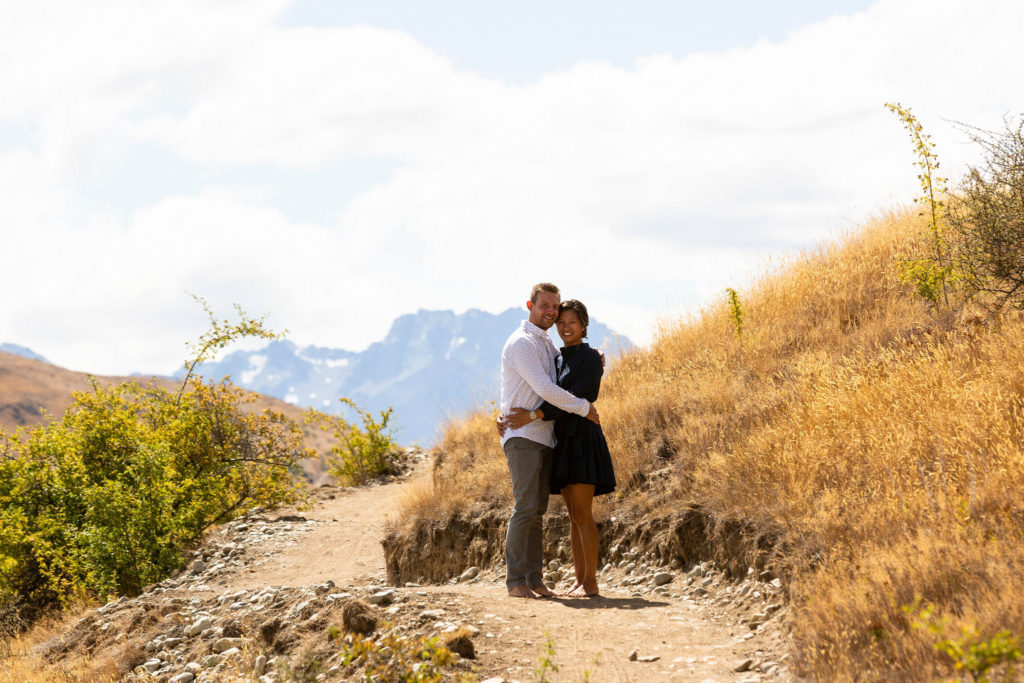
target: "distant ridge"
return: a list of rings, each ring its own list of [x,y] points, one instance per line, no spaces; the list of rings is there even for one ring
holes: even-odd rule
[[[398,441],[403,444],[418,443],[425,446],[433,442],[440,421],[497,398],[500,351],[509,334],[527,317],[525,309],[511,308],[497,315],[472,308],[461,315],[450,311],[422,310],[396,318],[385,338],[360,352],[314,346],[300,347],[289,341],[274,342],[256,351],[236,351],[216,362],[206,363],[197,370],[205,376],[217,379],[228,374],[237,385],[301,406],[338,414],[342,410],[338,398],[344,396],[374,412],[393,407]],[[633,348],[632,342],[592,318],[587,341],[613,356]]]
[[[6,343],[0,343],[0,352],[3,352],[42,362],[49,363],[47,359],[26,347],[11,343],[4,342]]]

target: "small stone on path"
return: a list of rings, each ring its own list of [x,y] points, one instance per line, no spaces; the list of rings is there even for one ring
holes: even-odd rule
[[[748,658],[739,663],[734,669],[735,672],[744,672],[749,670],[753,663],[753,659]]]

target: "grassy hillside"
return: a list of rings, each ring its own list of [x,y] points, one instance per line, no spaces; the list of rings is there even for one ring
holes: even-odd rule
[[[735,562],[763,566],[784,578],[792,603],[796,669],[814,678],[927,680],[964,673],[955,664],[982,671],[985,660],[967,661],[970,647],[996,661],[1013,657],[1014,643],[1024,635],[1024,598],[1018,589],[1024,568],[1024,321],[1017,312],[993,320],[969,310],[934,310],[897,276],[900,257],[924,251],[922,219],[908,212],[883,216],[837,243],[791,259],[738,297],[745,317],[739,335],[725,299],[691,319],[664,326],[650,348],[618,361],[605,380],[598,405],[617,468],[620,490],[602,501],[597,517],[662,518],[682,510],[699,509],[721,533],[743,528],[742,540],[729,539]],[[409,527],[478,506],[501,507],[511,502],[507,471],[489,412],[484,410],[448,424],[440,447],[443,457],[432,484],[407,497],[403,517]]]

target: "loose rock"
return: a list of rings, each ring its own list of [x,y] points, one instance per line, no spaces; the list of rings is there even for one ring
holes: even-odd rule
[[[674,578],[674,574],[667,572],[658,572],[653,576],[653,581],[656,586],[661,586],[672,582]]]
[[[343,623],[346,629],[352,632],[364,635],[372,633],[377,628],[377,619],[369,605],[363,602],[356,600],[351,600],[344,605],[342,613]]]

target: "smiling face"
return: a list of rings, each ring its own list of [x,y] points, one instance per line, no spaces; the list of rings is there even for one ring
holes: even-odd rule
[[[558,316],[556,324],[558,333],[562,341],[565,346],[573,346],[581,343],[585,329],[576,312],[571,309],[564,309]]]
[[[544,330],[548,330],[554,323],[557,317],[560,300],[560,294],[544,291],[539,291],[536,295],[536,301],[528,301],[527,306],[529,310],[529,322]]]

